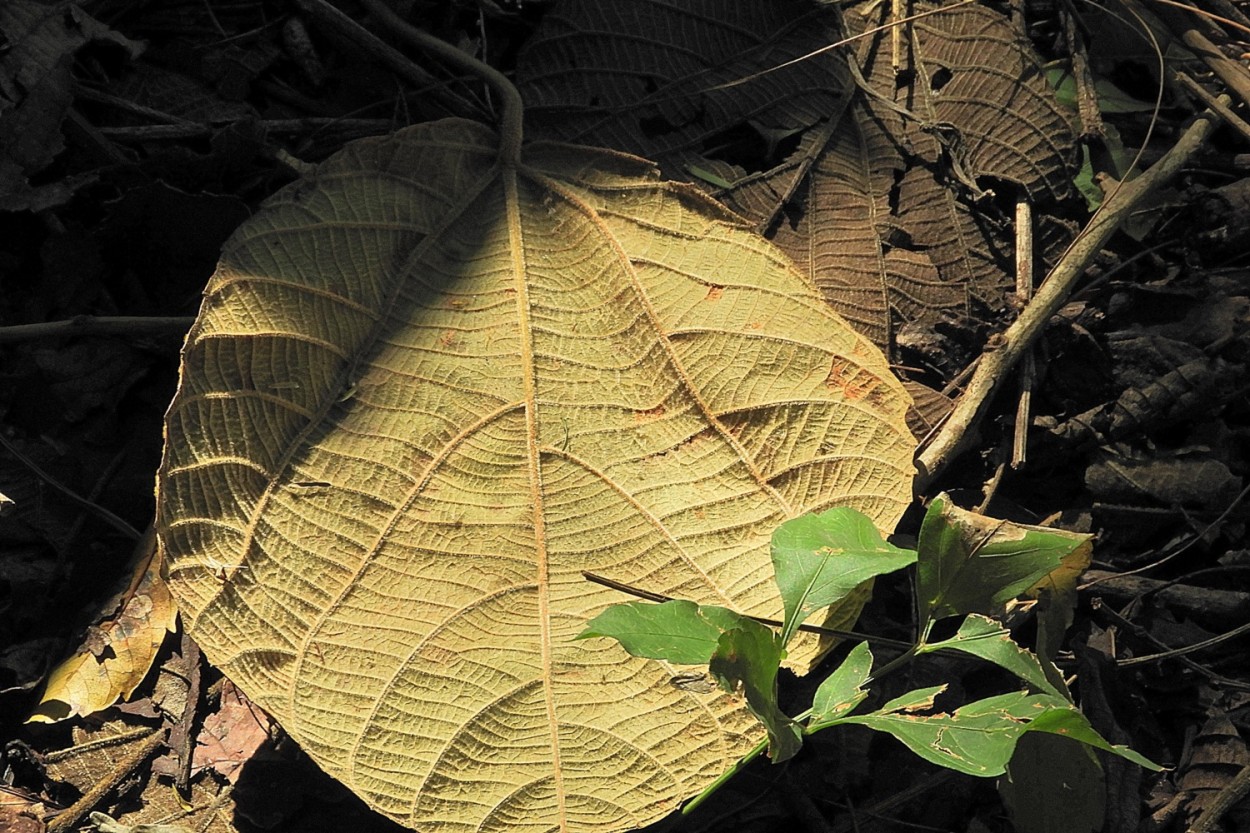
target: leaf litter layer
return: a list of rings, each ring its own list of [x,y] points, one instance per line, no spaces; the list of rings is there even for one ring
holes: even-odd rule
[[[836,310],[883,349],[891,350],[898,326],[913,322],[928,329],[945,316],[966,316],[979,306],[998,311],[1013,283],[1010,218],[1001,216],[982,189],[1001,181],[1016,184],[1036,202],[1068,199],[1076,167],[1070,115],[1059,105],[1029,45],[999,11],[963,4],[899,27],[897,54],[888,28],[853,42],[845,52],[819,49],[888,22],[889,4],[859,3],[842,12],[789,3],[756,4],[706,0],[621,0],[612,4],[556,3],[518,59],[518,77],[532,129],[543,135],[615,147],[656,159],[668,176],[696,183],[751,221],[796,261]],[[1048,256],[1066,246],[1067,231],[1044,222],[1039,237]],[[604,43],[630,44],[633,48],[603,48]],[[920,3],[916,14],[936,8]]]
[[[770,534],[785,518],[847,504],[891,529],[910,498],[912,444],[903,418],[908,399],[877,350],[836,315],[785,256],[692,187],[659,181],[649,163],[622,154],[555,144],[532,145],[519,166],[500,165],[495,134],[473,122],[445,121],[350,145],[308,177],[280,192],[228,243],[185,348],[179,393],[167,417],[167,448],[159,477],[158,526],[184,622],[213,662],[272,714],[318,763],[384,813],[416,829],[626,829],[657,819],[706,785],[758,739],[738,698],[674,686],[675,669],[630,658],[616,646],[571,641],[592,617],[622,597],[581,579],[586,569],[669,595],[774,618],[781,613],[769,559]],[[838,622],[855,617],[862,595],[829,615]],[[800,666],[819,650],[809,642],[791,653]]]

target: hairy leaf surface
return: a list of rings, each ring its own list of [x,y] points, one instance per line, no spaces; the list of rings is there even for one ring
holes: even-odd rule
[[[611,640],[574,640],[594,616],[625,597],[581,579],[584,569],[672,596],[776,619],[781,612],[769,558],[770,534],[782,521],[814,509],[851,505],[890,529],[910,498],[912,444],[902,417],[908,400],[877,350],[833,312],[780,252],[694,188],[660,181],[648,162],[616,153],[550,144],[530,146],[520,167],[500,166],[495,134],[471,122],[445,121],[350,145],[307,178],[280,192],[229,241],[185,348],[180,389],[167,418],[167,447],[159,478],[158,532],[170,561],[169,578],[187,624],[212,661],[276,718],[319,764],[389,816],[420,830],[619,830],[646,825],[704,787],[754,742],[758,732],[740,697],[674,683],[671,666],[630,657]],[[815,639],[793,644],[790,660],[812,657]]]

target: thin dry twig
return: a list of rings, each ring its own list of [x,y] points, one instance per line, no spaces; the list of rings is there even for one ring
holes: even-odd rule
[[[885,30],[897,31],[902,26],[935,14],[948,13],[958,8],[978,2],[978,0],[960,0],[954,4],[931,9],[905,17],[894,19],[884,24],[857,34],[823,46],[806,54],[732,81],[705,88],[701,92],[726,89],[745,84],[760,77],[781,70],[863,39],[873,36]],[[892,38],[898,37],[892,33]]]
[[[917,457],[916,491],[922,494],[957,456],[978,442],[980,424],[994,395],[1009,377],[1012,370],[1040,335],[1046,323],[1063,305],[1088,266],[1111,236],[1145,198],[1178,173],[1199,150],[1218,124],[1218,117],[1210,110],[1199,115],[1174,146],[1161,159],[1138,178],[1122,184],[1114,191],[1057,263],[1031,303],[1003,334],[999,342],[987,348],[981,358],[964,394],[960,397],[944,427]]]
[[[855,639],[872,643],[886,645],[909,651],[913,646],[911,642],[852,631],[827,628],[808,624],[800,624],[797,629],[804,632],[834,637]],[[586,571],[582,571],[582,575],[585,580],[649,601],[660,603],[675,601],[674,597],[647,590]],[[780,628],[784,624],[777,620],[741,614],[746,618],[767,626]]]
[[[393,119],[376,119],[325,117],[306,117],[293,119],[260,120],[255,124],[266,134],[311,134],[334,128],[336,135],[348,134],[371,135],[391,132],[397,127]],[[186,124],[162,124],[133,126],[101,127],[100,133],[111,140],[126,142],[170,141],[211,136],[217,128],[212,125],[190,123]]]
[[[1120,577],[1132,576],[1152,570],[1163,565],[1187,551],[1197,543],[1206,538],[1211,531],[1223,523],[1237,506],[1250,494],[1250,483],[1238,495],[1234,497],[1221,513],[1204,528],[1175,550],[1149,563],[1136,568],[1115,574]],[[1078,589],[1084,591],[1099,583],[1100,578],[1081,585]]]
[[[295,6],[320,27],[345,39],[357,46],[373,59],[418,88],[428,89],[428,94],[436,97],[441,105],[449,112],[461,114],[468,102],[453,98],[444,91],[445,84],[390,45],[325,0],[295,0]]]
[[[1061,10],[1061,20],[1066,47],[1071,60],[1071,72],[1076,88],[1079,119],[1082,137],[1104,137],[1106,132],[1084,40],[1077,33],[1076,15],[1069,2]]]
[[[25,466],[45,483],[77,505],[93,513],[100,519],[131,540],[136,541],[142,537],[141,533],[124,520],[106,508],[78,494],[55,478],[10,442],[4,435],[0,432],[0,446]]]
[[[1177,658],[1216,646],[1250,632],[1250,621],[1232,630],[1194,644],[1167,649],[1158,653],[1116,661],[1118,667],[1128,667],[1150,663],[1173,658]]]
[[[1229,8],[1235,12],[1231,15],[1219,15],[1176,0],[1152,0],[1157,5],[1161,5],[1179,9],[1213,23],[1217,22],[1250,34],[1250,24],[1234,19],[1236,17],[1245,17],[1232,6]]]
[[[1015,221],[1016,293],[1022,304],[1032,300],[1034,289],[1033,273],[1034,265],[1034,241],[1032,208],[1027,196],[1022,194],[1017,199]],[[1027,450],[1028,432],[1031,420],[1031,401],[1036,375],[1035,355],[1032,349],[1027,349],[1023,356],[1019,378],[1019,394],[1016,412],[1011,457],[1011,468],[1018,469],[1027,462]]]
[[[1215,96],[1209,92],[1200,84],[1187,74],[1183,72],[1176,72],[1175,79],[1207,107],[1220,116],[1227,125],[1242,135],[1246,140],[1250,142],[1250,125],[1233,111],[1230,107],[1226,106]]]
[[[145,337],[175,335],[184,335],[196,320],[191,317],[98,316],[83,315],[68,319],[48,322],[0,327],[0,343],[16,342],[39,338],[74,336],[116,336]]]
[[[1133,634],[1139,638],[1163,649],[1168,649],[1167,645],[1151,634],[1144,628],[1133,623],[1107,605],[1098,597],[1091,601],[1092,608],[1113,622],[1118,627]],[[1241,690],[1250,690],[1250,685],[1221,675],[1184,655],[1179,655],[1174,658],[1182,664],[1216,684]],[[1126,660],[1115,660],[1113,651],[1112,660],[1117,667],[1122,666]]]
[[[1167,0],[1156,0],[1158,12],[1186,46],[1199,56],[1226,86],[1231,94],[1236,96],[1244,103],[1250,104],[1250,70],[1228,57],[1198,29],[1191,17],[1178,11],[1175,7],[1197,13],[1193,7]],[[1133,8],[1137,3],[1129,0],[1128,7]]]
[[[1250,765],[1246,765],[1218,792],[1205,809],[1188,829],[1187,833],[1211,833],[1223,816],[1250,793]]]
[[[1101,570],[1087,570],[1082,577],[1089,580],[1078,589],[1087,597],[1096,594],[1130,607],[1138,603],[1147,595],[1152,595],[1159,603],[1189,616],[1196,615],[1217,620],[1231,622],[1244,621],[1250,617],[1250,593],[1188,583],[1189,577],[1168,581]]]
[[[499,97],[498,119],[500,138],[499,159],[505,164],[514,164],[519,160],[523,134],[523,101],[517,88],[499,71],[453,46],[421,30],[405,21],[381,0],[359,0],[377,21],[389,28],[392,33],[428,55],[434,56],[477,77]],[[324,5],[324,0],[298,0],[302,3]]]

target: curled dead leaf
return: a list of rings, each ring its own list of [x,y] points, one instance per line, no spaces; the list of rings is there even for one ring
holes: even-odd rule
[[[149,529],[135,548],[129,585],[104,607],[100,619],[89,627],[80,649],[54,669],[48,679],[43,696],[28,722],[54,723],[77,715],[84,716],[101,710],[129,697],[146,676],[168,632],[174,630],[177,610],[161,574],[160,555],[154,530]]]

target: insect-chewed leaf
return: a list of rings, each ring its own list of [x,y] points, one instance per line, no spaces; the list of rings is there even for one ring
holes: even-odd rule
[[[1029,721],[1046,711],[1045,697],[1017,692],[976,701],[949,714],[922,716],[888,711],[889,706],[871,714],[845,718],[845,722],[862,724],[893,735],[919,756],[933,763],[967,774],[990,778],[1003,773],[1019,738],[1029,729]]]
[[[891,734],[919,756],[933,763],[967,774],[985,777],[1001,775],[1010,761],[1018,740],[1027,732],[1040,732],[1060,735],[1117,755],[1156,772],[1160,767],[1127,747],[1110,744],[1098,734],[1075,706],[1064,699],[1050,695],[1013,692],[987,698],[965,705],[952,713],[918,716],[892,702],[870,714],[842,718],[840,722],[861,724]]]
[[[987,660],[1011,672],[1040,691],[1060,697],[1068,697],[1060,676],[1058,684],[1050,679],[1037,655],[1019,646],[1012,640],[1010,632],[998,622],[987,617],[973,613],[964,621],[955,635],[949,639],[924,646],[919,653],[929,653],[942,650],[955,650]]]
[[[175,628],[177,611],[169,590],[160,576],[161,558],[154,533],[150,529],[137,545],[130,566],[130,580],[124,589],[105,606],[107,611],[91,628],[90,635],[78,652],[67,658],[49,675],[41,700],[27,722],[52,723],[72,717],[91,715],[129,697],[147,676],[168,633]]]
[[[646,825],[701,789],[754,743],[758,730],[738,697],[671,684],[671,669],[627,654],[614,641],[573,639],[621,594],[583,581],[583,569],[667,595],[775,619],[781,612],[769,560],[769,535],[786,518],[835,505],[852,505],[889,529],[910,499],[913,445],[903,420],[907,400],[881,355],[839,319],[778,251],[692,187],[663,182],[637,157],[556,144],[531,145],[518,166],[500,164],[495,134],[470,122],[448,120],[353,144],[269,201],[228,243],[186,345],[159,478],[158,529],[170,559],[169,578],[190,630],[209,657],[326,769],[387,815],[419,830],[621,830]],[[815,655],[815,640],[799,639],[789,653],[800,662]]]
[[[917,593],[921,620],[974,612],[989,613],[1033,587],[1045,577],[1065,567],[1086,563],[1092,536],[1044,527],[1017,524],[988,517],[956,507],[945,494],[933,499],[922,525],[918,549],[921,554],[917,567]]]
[[[854,647],[838,668],[821,683],[813,698],[811,725],[818,726],[846,715],[868,696],[862,687],[868,682],[874,659],[868,643],[862,642]]]

